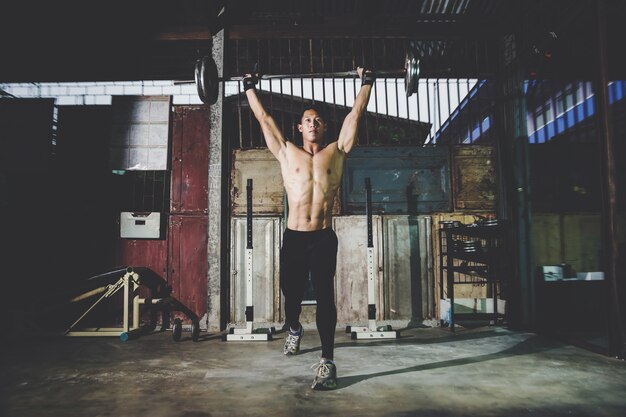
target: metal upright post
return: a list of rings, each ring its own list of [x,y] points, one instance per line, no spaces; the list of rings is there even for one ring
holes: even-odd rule
[[[253,286],[253,236],[252,201],[253,180],[248,178],[246,187],[247,195],[246,237],[246,259],[245,263],[246,273],[246,307],[245,311],[246,323],[246,327],[242,329],[232,328],[226,336],[225,341],[265,341],[272,340],[272,333],[270,329],[266,331],[255,331],[254,326]]]
[[[371,197],[371,186],[370,177],[365,178],[366,198],[367,236],[367,261],[368,283],[368,327],[356,327],[348,326],[346,332],[351,334],[351,339],[388,338],[397,338],[399,335],[397,331],[393,331],[390,325],[376,326],[376,287],[374,269],[374,256],[373,233]]]

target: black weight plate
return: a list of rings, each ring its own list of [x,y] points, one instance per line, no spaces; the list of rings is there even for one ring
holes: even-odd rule
[[[216,103],[219,95],[219,79],[217,71],[217,67],[211,56],[206,56],[196,61],[195,72],[195,81],[197,88],[198,95],[203,103],[211,105]]]
[[[419,61],[416,57],[413,50],[408,50],[405,61],[405,80],[406,96],[409,97],[414,93],[417,93],[418,87],[418,83],[420,70],[419,65]]]
[[[218,99],[219,93],[219,83],[218,76],[217,67],[212,57],[208,56],[203,58],[203,70],[202,75],[203,81],[204,95],[207,101],[205,103],[211,104],[211,105],[216,103]]]
[[[204,92],[202,75],[203,71],[203,59],[201,58],[196,61],[194,76],[195,83],[197,88],[197,92],[199,97],[203,103],[208,103]]]

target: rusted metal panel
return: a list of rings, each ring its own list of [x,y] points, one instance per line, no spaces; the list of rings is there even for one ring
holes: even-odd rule
[[[384,317],[393,320],[408,320],[413,323],[419,324],[425,319],[431,319],[435,317],[435,291],[432,251],[432,228],[430,216],[392,215],[394,216],[383,216],[384,248],[384,275],[385,279],[384,304]]]
[[[120,239],[119,248],[119,265],[138,267],[146,267],[151,269],[158,275],[167,280],[167,243],[165,240],[145,239]]]
[[[258,217],[253,219],[253,272],[252,285],[254,309],[254,322],[277,323],[282,322],[280,306],[279,267],[279,256],[282,234],[282,221],[280,217]],[[246,292],[246,269],[245,265],[247,237],[246,217],[236,217],[231,219],[231,277],[230,322],[238,324],[245,324]]]
[[[252,149],[243,151],[238,149],[234,151],[231,175],[231,181],[232,211],[233,215],[244,215],[246,211],[246,179],[253,179],[254,187],[252,208],[254,214],[282,215],[284,211],[284,188],[279,163],[268,149]]]
[[[208,268],[207,259],[207,217],[203,215],[171,215],[169,223],[168,256],[168,281],[172,288],[172,295],[186,307],[201,318],[207,314],[207,272]],[[173,312],[173,317],[180,317],[184,321],[187,317],[183,312]]]
[[[171,198],[170,209],[172,213],[207,213],[208,205],[209,116],[206,106],[176,106],[174,112],[172,139],[171,184]]]
[[[368,317],[368,284],[367,261],[367,221],[366,216],[343,216],[333,218],[333,227],[338,237],[338,244],[337,267],[335,276],[337,313],[338,325],[367,325]],[[374,253],[374,267],[377,292],[376,296],[377,320],[384,320],[384,289],[382,229],[382,217],[375,214],[372,218]]]
[[[495,152],[493,146],[483,146],[475,145],[471,146],[452,146],[452,185],[454,200],[454,209],[459,211],[478,210],[483,211],[494,210],[496,194],[496,179]]]
[[[449,156],[447,148],[402,147],[372,147],[368,148],[356,148],[347,159],[342,183],[343,191],[343,201],[346,214],[359,214],[365,212],[364,177],[370,177],[372,185],[372,207],[374,211],[383,214],[407,214],[428,213],[436,211],[448,211],[450,207]]]

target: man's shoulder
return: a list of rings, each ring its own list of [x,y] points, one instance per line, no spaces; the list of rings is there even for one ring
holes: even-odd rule
[[[337,152],[339,148],[338,145],[338,141],[336,140],[332,142],[331,142],[326,145],[325,144],[324,150],[326,150],[329,152]]]
[[[339,143],[337,140],[328,144],[325,149],[328,149],[328,152],[339,155],[345,157],[347,157],[347,153],[341,148],[339,147]]]

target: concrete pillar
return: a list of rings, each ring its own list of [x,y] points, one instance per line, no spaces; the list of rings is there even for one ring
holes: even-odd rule
[[[223,146],[223,125],[222,118],[223,96],[223,84],[220,83],[218,100],[210,109],[209,167],[208,172],[208,262],[208,331],[217,331],[221,329],[222,318],[222,274],[227,267],[226,263],[227,245],[224,237],[227,232],[227,224],[223,222],[225,207],[228,207],[224,198],[225,192],[224,170],[225,164],[225,150]],[[223,29],[212,38],[212,56],[216,64],[219,77],[223,76],[225,38]]]

